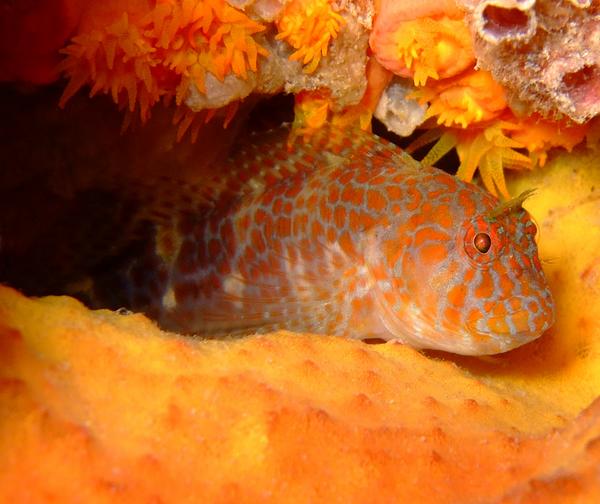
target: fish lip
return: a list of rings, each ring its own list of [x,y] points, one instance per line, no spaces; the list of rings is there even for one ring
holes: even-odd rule
[[[528,321],[526,327],[511,333],[510,326],[507,331],[482,330],[476,327],[480,319],[474,323],[467,323],[467,328],[470,332],[474,332],[491,338],[498,337],[509,337],[519,341],[520,345],[538,338],[553,325],[554,319],[554,312],[552,312],[552,316],[550,320],[547,320],[539,331],[531,331]],[[520,314],[530,314],[529,310],[525,309],[518,309],[506,313],[506,314],[488,318],[489,321],[497,319],[513,318]],[[504,302],[504,300],[499,300],[498,303]]]
[[[524,329],[511,333],[510,330],[503,332],[487,330],[483,332],[476,327],[477,321],[474,323],[467,323],[465,327],[469,333],[476,333],[482,336],[489,338],[489,342],[485,345],[489,348],[483,352],[481,346],[478,355],[498,354],[513,350],[529,343],[539,338],[554,325],[556,314],[555,306],[551,303],[546,305],[545,309],[546,319],[541,329],[532,331],[529,327],[529,323]],[[513,310],[502,316],[490,317],[492,319],[498,318],[513,317],[521,313],[525,313],[530,314],[529,310],[523,308],[518,310]],[[504,302],[504,299],[497,302]]]

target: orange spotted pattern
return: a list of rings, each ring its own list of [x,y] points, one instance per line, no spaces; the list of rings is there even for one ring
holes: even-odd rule
[[[324,128],[306,143],[299,139],[289,147],[287,127],[250,135],[217,171],[219,176],[202,187],[171,191],[170,203],[159,197],[154,212],[162,217],[149,224],[147,247],[119,273],[131,309],[147,312],[167,329],[213,337],[235,336],[283,329],[360,338],[374,337],[400,341],[419,348],[434,348],[462,354],[491,354],[508,350],[539,337],[554,321],[554,305],[537,256],[534,225],[523,208],[510,209],[492,218],[485,216],[499,204],[493,196],[432,167],[423,167],[395,146],[363,131],[345,132]],[[169,236],[169,247],[162,242]]]

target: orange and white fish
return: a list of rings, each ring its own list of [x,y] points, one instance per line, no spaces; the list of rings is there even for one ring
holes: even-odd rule
[[[94,283],[94,298],[104,305],[145,312],[165,328],[179,332],[209,336],[243,335],[284,329],[357,338],[379,338],[399,341],[418,348],[438,349],[461,354],[493,354],[515,348],[540,336],[555,321],[553,300],[540,265],[535,239],[536,228],[519,200],[503,204],[485,191],[432,167],[422,166],[397,147],[371,134],[323,129],[308,141],[288,146],[288,128],[250,135],[218,170],[214,180],[201,187],[182,187],[175,182],[162,182],[161,195],[147,200],[143,246],[124,263]]]

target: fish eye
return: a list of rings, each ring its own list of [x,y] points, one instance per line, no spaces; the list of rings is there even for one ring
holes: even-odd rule
[[[483,216],[467,222],[466,222],[463,229],[465,234],[461,237],[457,238],[462,241],[462,245],[466,254],[475,266],[481,268],[489,268],[492,263],[502,254],[507,241],[507,235],[501,222],[487,222]]]
[[[491,238],[489,234],[480,232],[475,235],[473,242],[475,247],[480,253],[485,254],[488,252],[491,246]]]

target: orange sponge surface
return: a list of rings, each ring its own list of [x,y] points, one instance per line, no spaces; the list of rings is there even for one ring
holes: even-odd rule
[[[592,156],[564,157],[550,163],[541,180],[539,171],[514,183],[515,187],[539,185],[538,195],[530,199],[530,209],[540,223],[541,252],[558,305],[558,322],[553,330],[532,344],[502,356],[481,359],[425,354],[394,343],[372,345],[333,337],[279,333],[224,342],[193,339],[162,332],[143,316],[102,311],[91,312],[71,298],[53,297],[31,300],[6,287],[0,289],[0,502],[6,502],[437,502],[530,502],[593,501],[600,493],[600,400],[600,343],[597,312],[600,235],[590,224],[600,205],[592,190],[599,181],[598,169],[579,170],[580,166],[594,165]]]

